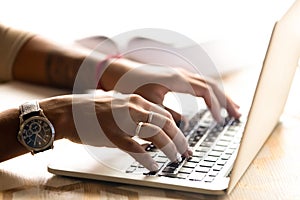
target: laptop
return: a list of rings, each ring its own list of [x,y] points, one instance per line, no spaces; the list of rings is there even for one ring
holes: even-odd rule
[[[191,159],[184,159],[180,162],[174,163],[169,162],[165,155],[151,144],[147,144],[145,148],[157,162],[161,168],[158,172],[152,173],[147,170],[126,153],[118,149],[101,147],[101,148],[69,143],[64,146],[63,151],[58,150],[58,155],[48,166],[48,171],[57,175],[75,177],[128,184],[190,192],[216,195],[228,194],[232,191],[280,120],[297,65],[300,53],[300,30],[298,26],[300,22],[300,1],[296,1],[284,17],[275,24],[263,64],[250,108],[245,119],[235,120],[231,118],[226,118],[226,122],[222,125],[215,123],[207,109],[200,109],[189,121],[188,128],[183,131],[189,143],[193,148],[194,154]]]

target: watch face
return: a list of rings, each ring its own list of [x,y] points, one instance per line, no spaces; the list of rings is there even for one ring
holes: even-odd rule
[[[54,128],[50,122],[45,118],[37,116],[28,119],[23,122],[21,129],[21,138],[28,147],[36,151],[42,150],[50,146],[52,143],[54,139]]]

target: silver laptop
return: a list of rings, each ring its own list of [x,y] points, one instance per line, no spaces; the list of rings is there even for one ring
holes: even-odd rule
[[[252,161],[276,126],[279,120],[285,104],[297,65],[300,53],[300,30],[298,26],[300,22],[300,1],[297,1],[282,19],[275,24],[263,65],[258,81],[250,109],[246,115],[246,119],[236,120],[226,117],[226,123],[222,125],[216,124],[206,109],[199,110],[190,120],[188,128],[183,131],[194,151],[193,157],[176,163],[170,163],[164,154],[151,144],[147,144],[145,148],[157,162],[161,169],[154,173],[148,171],[131,157],[119,149],[105,148],[97,148],[89,146],[67,143],[63,150],[58,152],[58,157],[48,167],[49,172],[60,175],[137,185],[198,193],[215,194],[225,194],[231,192]]]

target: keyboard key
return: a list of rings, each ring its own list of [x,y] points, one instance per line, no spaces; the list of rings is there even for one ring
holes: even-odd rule
[[[154,151],[156,149],[155,145],[151,143],[151,144],[148,145],[145,150],[148,151]]]
[[[174,173],[177,168],[168,166],[164,168],[162,172],[170,174],[168,173]]]
[[[154,160],[159,163],[165,163],[170,160],[166,157],[155,157],[155,159]]]
[[[208,176],[206,176],[204,180],[204,182],[209,182],[209,183],[213,181],[214,179],[214,177]]]
[[[208,175],[208,176],[212,177],[216,177],[218,175],[219,171],[210,171]]]
[[[126,171],[126,173],[131,173],[135,171],[137,167],[133,166],[130,166]]]
[[[187,162],[182,166],[184,167],[191,168],[195,168],[196,167],[198,163],[188,162]]]
[[[177,173],[178,169],[178,168],[185,160],[186,159],[181,159],[180,163],[179,161],[172,162],[167,165],[163,170],[162,172],[167,173],[168,173],[172,174]]]
[[[209,172],[211,169],[212,168],[207,167],[197,166],[195,169],[195,171],[205,173]]]
[[[199,126],[201,127],[198,127],[197,131],[196,129],[196,134],[198,137],[202,137],[206,132],[207,131],[207,127]]]
[[[180,173],[180,172],[174,176],[177,178],[186,179],[189,175],[190,174],[184,173]]]
[[[189,175],[189,179],[192,180],[199,181],[203,180],[206,175],[206,173],[197,172],[193,172],[193,173]]]
[[[199,166],[206,167],[211,167],[216,163],[212,162],[202,161],[199,163]]]
[[[223,154],[222,153],[221,151],[216,151],[214,150],[212,151],[207,155],[212,156],[219,157]]]
[[[203,147],[211,147],[213,144],[213,142],[209,142],[205,141],[203,143],[202,142],[200,146]]]
[[[172,167],[177,168],[181,163],[182,162],[174,161],[176,162],[172,162],[167,165],[168,167]]]
[[[157,171],[150,171],[146,173],[143,173],[143,175],[149,176],[153,176],[157,174]]]
[[[218,160],[217,162],[217,166],[218,165],[224,166],[226,164],[227,160]]]
[[[195,141],[199,141],[202,137],[202,135],[196,134],[195,133],[194,140]]]
[[[149,170],[145,168],[141,168],[139,167],[135,169],[134,172],[131,173],[138,174],[142,174],[150,172],[149,171]]]
[[[224,160],[230,160],[228,159],[232,156],[228,154],[225,154],[221,156],[221,159]]]
[[[201,152],[208,152],[210,149],[211,148],[199,146],[196,150],[196,151]]]
[[[196,151],[194,152],[193,153],[193,157],[197,157],[202,158],[207,154],[204,152]]]
[[[220,146],[227,147],[230,143],[231,142],[222,141],[218,141],[216,145],[216,146]]]
[[[235,149],[228,149],[225,151],[225,155],[226,154],[232,155],[235,151]]]
[[[190,147],[194,147],[197,143],[196,141],[190,141],[188,142]]]
[[[218,159],[218,157],[208,156],[204,159],[204,161],[211,162],[216,162]]]
[[[201,157],[196,157],[195,156],[191,157],[188,161],[189,162],[199,163],[202,159]]]
[[[224,152],[226,149],[226,147],[222,146],[216,146],[213,148],[213,152],[214,151]]]
[[[233,130],[230,130],[230,127],[224,134],[224,136],[230,137],[234,137],[236,134],[237,133]]]
[[[232,137],[226,136],[222,136],[220,139],[220,141],[230,142],[234,139]]]
[[[192,173],[193,169],[193,168],[182,167],[179,171],[180,173],[184,173],[188,174]]]
[[[213,167],[213,171],[222,171],[220,170],[224,167],[220,165],[216,165]]]

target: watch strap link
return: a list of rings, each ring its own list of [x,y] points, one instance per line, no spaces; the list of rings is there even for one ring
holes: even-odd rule
[[[40,110],[40,108],[38,102],[35,100],[31,100],[33,101],[29,101],[21,105],[20,108],[21,113],[24,115],[28,114],[32,112],[39,112]]]
[[[21,113],[20,117],[23,119],[21,120],[25,120],[33,115],[38,112],[41,112],[41,109],[38,103],[38,102],[39,101],[34,100],[26,102],[19,107]]]

